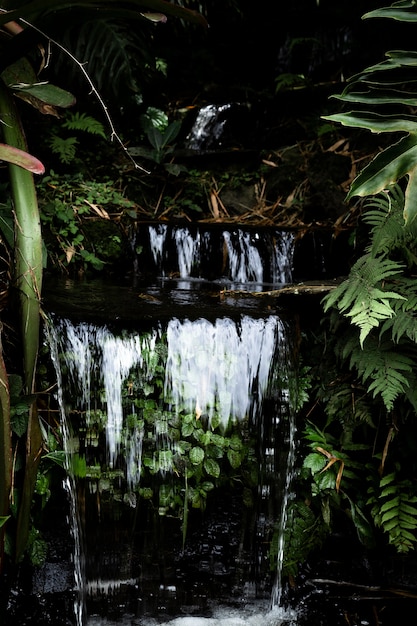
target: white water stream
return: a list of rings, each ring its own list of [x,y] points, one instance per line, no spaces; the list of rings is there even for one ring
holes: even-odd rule
[[[147,226],[149,247],[156,271],[164,277],[176,266],[181,279],[196,278],[206,279],[205,273],[209,271],[211,280],[231,281],[232,286],[253,285],[261,285],[267,276],[267,282],[274,284],[283,284],[291,281],[294,246],[294,233],[281,231],[269,232],[246,231],[241,228],[202,230],[185,226],[169,226],[165,224]],[[207,257],[223,258],[223,265],[216,268],[213,261],[207,261]],[[213,250],[217,251],[213,256]]]
[[[67,424],[67,416],[70,412],[84,416],[88,429],[98,412],[105,416],[106,454],[109,469],[116,468],[127,486],[125,501],[135,506],[136,498],[135,491],[141,484],[142,447],[145,434],[143,426],[132,428],[126,435],[126,391],[133,372],[139,372],[144,390],[156,377],[157,355],[165,344],[166,353],[165,374],[162,391],[165,402],[177,416],[179,407],[198,418],[207,416],[209,425],[214,414],[220,417],[224,431],[231,422],[256,421],[261,419],[264,396],[270,392],[271,374],[277,375],[277,355],[285,359],[285,329],[278,316],[272,315],[264,318],[241,316],[237,322],[228,317],[219,318],[212,322],[205,319],[191,320],[170,319],[163,331],[158,324],[152,331],[115,333],[106,327],[60,319],[50,324],[49,332],[53,358],[57,370],[58,390],[57,398],[61,407],[64,441],[68,454],[78,453],[76,424]],[[243,597],[239,610],[214,607],[210,618],[188,616],[166,621],[172,626],[239,626],[244,623],[250,626],[275,626],[294,621],[294,615],[282,609],[281,571],[283,556],[283,528],[287,519],[287,511],[294,456],[294,426],[291,422],[287,435],[286,472],[281,499],[277,574],[269,606],[247,603]],[[83,537],[79,527],[74,480],[69,471],[68,490],[72,499],[73,531],[75,543],[74,565],[76,587],[78,591],[74,609],[78,626],[104,624],[137,624],[153,626],[162,622],[161,618],[129,617],[113,622],[105,618],[86,614],[86,595],[93,593],[100,594],[113,593],[122,585],[139,585],[137,577],[108,581],[104,572],[100,579],[87,579],[83,557]],[[162,423],[156,422],[155,429],[156,442],[164,440],[164,448],[178,453],[175,441],[170,439]],[[266,457],[273,459],[277,442],[264,443]],[[259,497],[266,501],[270,496],[271,488],[263,486]],[[168,460],[166,466],[160,465],[161,475],[172,470]],[[132,417],[137,409],[133,402],[128,411]],[[265,425],[261,425],[260,434],[267,432]],[[275,470],[272,460],[270,470]]]

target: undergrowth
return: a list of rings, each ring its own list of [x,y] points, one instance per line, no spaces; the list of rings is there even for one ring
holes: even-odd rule
[[[289,511],[290,523],[286,532],[285,569],[287,575],[294,576],[309,554],[320,549],[328,536],[336,530],[341,516],[350,521],[360,543],[371,549],[385,544],[404,554],[414,549],[417,541],[417,486],[414,478],[416,470],[416,427],[417,395],[415,383],[417,372],[417,288],[415,282],[417,221],[405,224],[403,216],[404,196],[400,186],[395,185],[390,190],[368,200],[362,219],[369,232],[369,243],[345,280],[324,298],[324,309],[327,314],[319,331],[308,331],[304,337],[305,363],[309,365],[309,398],[302,409],[303,431],[295,495]]]

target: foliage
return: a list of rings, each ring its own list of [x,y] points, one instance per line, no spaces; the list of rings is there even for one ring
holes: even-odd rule
[[[409,477],[414,473],[414,460],[404,453],[404,446],[412,446],[416,407],[415,379],[417,374],[416,319],[417,292],[415,283],[416,253],[416,204],[415,190],[417,125],[412,109],[416,102],[416,52],[396,51],[387,52],[387,60],[371,67],[351,78],[339,99],[343,102],[364,105],[368,109],[332,115],[324,118],[348,126],[397,134],[397,141],[375,157],[353,181],[348,196],[376,196],[367,200],[363,217],[369,241],[363,253],[353,265],[347,278],[323,299],[324,309],[328,314],[330,336],[324,335],[319,364],[311,370],[312,384],[310,419],[303,436],[304,454],[300,475],[299,488],[308,507],[307,511],[296,502],[293,515],[293,529],[306,526],[331,531],[338,515],[347,513],[361,542],[369,546],[379,541],[379,530],[400,554],[414,549],[417,536],[417,489]],[[367,14],[364,18],[385,17],[402,21],[417,22],[417,7],[414,1],[405,0]],[[292,565],[322,545],[324,533],[319,533],[313,541],[304,543],[296,531],[288,539],[289,561]],[[367,477],[367,487],[361,477],[365,470]],[[407,134],[398,140],[398,133]]]
[[[417,93],[415,87],[417,80],[416,68],[417,62],[417,53],[413,51],[391,50],[386,53],[387,60],[370,67],[349,79],[342,94],[334,96],[343,102],[364,105],[367,110],[355,110],[323,117],[341,123],[346,126],[368,129],[375,133],[396,133],[397,140],[373,159],[356,177],[349,190],[348,197],[374,195],[406,177],[406,186],[404,210],[404,220],[412,223],[417,213],[417,124],[412,109],[417,104]],[[369,12],[362,18],[387,18],[407,22],[417,22],[417,6],[413,0],[402,0],[388,7]],[[398,134],[403,135],[398,141]]]
[[[309,419],[302,438],[304,451],[298,486],[309,511],[305,510],[297,498],[293,506],[293,522],[288,534],[286,547],[289,572],[294,574],[296,560],[304,560],[310,551],[320,547],[326,535],[331,533],[340,515],[349,517],[361,542],[368,546],[375,545],[380,529],[397,552],[406,552],[414,548],[417,537],[417,489],[409,477],[413,459],[404,455],[404,441],[414,437],[413,420],[417,406],[414,380],[417,374],[416,325],[415,315],[417,296],[414,277],[416,254],[415,223],[405,223],[403,218],[404,196],[400,187],[394,186],[391,190],[369,200],[364,210],[363,221],[369,229],[369,242],[364,253],[353,266],[347,278],[324,299],[324,307],[327,312],[330,335],[313,339],[318,354],[309,355],[308,363],[317,362],[310,370],[311,383]],[[305,523],[315,530],[306,542],[301,536]],[[365,468],[369,489],[362,477]]]
[[[76,157],[77,149],[79,142],[78,138],[72,135],[67,137],[62,137],[61,130],[59,133],[55,130],[50,129],[48,138],[46,141],[53,154],[57,154],[61,162],[65,164],[73,163]],[[106,136],[103,125],[97,120],[91,116],[84,113],[75,113],[67,112],[64,121],[60,123],[60,129],[65,129],[73,131],[80,131],[106,139]]]
[[[106,239],[102,239],[101,231],[97,228],[98,235],[94,236],[92,229],[87,230],[87,223],[110,222],[110,214],[119,214],[124,211],[134,211],[136,204],[127,199],[121,190],[116,187],[114,182],[106,178],[102,181],[84,180],[83,174],[67,175],[58,175],[51,171],[49,175],[44,177],[38,188],[40,200],[41,220],[49,235],[44,241],[47,253],[55,267],[67,271],[72,268],[82,271],[92,269],[101,271],[110,257],[117,258],[117,248],[121,247],[123,232],[116,229],[107,235]]]
[[[43,264],[43,246],[37,197],[32,172],[42,173],[44,167],[28,153],[25,134],[15,98],[20,98],[41,113],[59,117],[58,109],[73,106],[75,99],[71,93],[41,79],[39,75],[46,65],[45,39],[68,56],[86,80],[101,107],[111,131],[111,139],[116,139],[124,150],[124,145],[115,129],[107,108],[82,63],[53,38],[62,24],[69,26],[68,19],[84,25],[92,17],[97,20],[97,10],[104,10],[108,19],[124,21],[128,30],[139,20],[156,23],[165,21],[166,16],[158,11],[165,9],[167,13],[205,25],[205,20],[198,14],[163,0],[129,1],[116,3],[107,1],[70,3],[29,0],[25,2],[7,2],[7,8],[0,8],[0,117],[4,143],[0,150],[0,155],[9,162],[10,193],[13,203],[13,222],[8,215],[1,220],[7,231],[5,239],[14,245],[13,274],[12,281],[19,298],[18,314],[21,334],[24,390],[27,397],[31,397],[25,440],[24,474],[18,505],[14,504],[13,511],[16,518],[16,539],[13,560],[20,561],[29,545],[33,559],[37,560],[42,552],[41,545],[30,529],[31,509],[43,442],[34,390],[40,331],[40,303],[42,292]],[[2,482],[0,518],[9,518],[14,466],[6,462],[1,467],[0,478]],[[1,397],[1,456],[6,460],[10,457],[11,421],[7,402]],[[103,129],[90,118],[73,116],[67,123],[69,130],[79,129],[103,135]],[[72,232],[73,238],[68,244],[78,244],[78,249],[67,253],[71,258],[77,251],[87,264],[102,263],[91,251],[85,250],[80,233]],[[64,143],[56,137],[51,139],[52,147],[67,161],[73,158],[75,143],[73,138]],[[102,61],[103,46],[90,38],[96,53],[100,51],[100,67],[109,72],[111,67]],[[9,378],[3,365],[0,374],[0,383],[2,390],[7,388]],[[3,555],[4,537],[3,531],[0,537],[0,554]],[[74,226],[75,220],[68,214],[68,222]],[[14,227],[14,238],[10,237],[10,224]],[[118,38],[119,45],[128,40]],[[127,49],[122,45],[123,54]]]
[[[410,275],[416,258],[415,225],[404,224],[402,217],[404,197],[399,189],[395,187],[393,196],[385,194],[370,202],[371,210],[364,215],[364,221],[371,226],[370,241],[365,254],[354,264],[347,279],[325,298],[324,307],[327,312],[334,307],[354,325],[360,329],[359,346],[354,335],[348,336],[340,348],[342,358],[350,360],[350,365],[356,369],[360,378],[374,397],[380,395],[388,411],[393,410],[395,401],[405,393],[412,382],[416,364],[415,344],[416,332],[415,309],[417,298],[415,282]]]
[[[185,406],[181,406],[166,394],[164,386],[167,352],[165,334],[155,341],[144,333],[141,337],[141,354],[146,365],[132,368],[123,384],[122,397],[124,424],[119,440],[120,446],[119,454],[123,459],[123,466],[127,467],[127,478],[123,479],[123,472],[98,458],[99,443],[105,438],[108,419],[107,410],[96,401],[94,409],[86,410],[84,426],[79,427],[79,449],[86,452],[73,455],[72,466],[76,477],[87,479],[91,484],[91,491],[97,489],[100,498],[123,502],[135,507],[139,500],[150,505],[157,515],[175,517],[182,521],[184,540],[187,531],[188,509],[205,510],[210,493],[225,485],[241,493],[243,505],[252,507],[258,479],[258,464],[254,447],[254,440],[247,423],[232,423],[225,429],[221,414],[216,410],[211,417],[192,412]],[[79,420],[78,408],[74,407],[74,412],[70,419]],[[94,394],[99,398],[104,396],[104,389],[97,389]],[[68,353],[64,360],[72,358]]]
[[[376,525],[382,529],[389,536],[389,543],[393,545],[399,553],[405,553],[415,548],[414,544],[417,540],[416,532],[417,528],[417,495],[411,481],[407,479],[399,480],[396,472],[392,472],[381,479],[378,485],[370,487],[368,491],[370,496],[367,504],[371,506],[371,513]]]
[[[172,162],[172,156],[175,146],[173,143],[177,137],[181,129],[181,122],[177,120],[170,123],[162,124],[160,115],[155,115],[156,111],[148,109],[147,115],[142,116],[141,121],[143,129],[151,147],[140,146],[129,148],[129,153],[134,157],[138,156],[151,161],[158,165],[162,165],[167,172],[177,176],[180,172],[185,170],[184,167]]]

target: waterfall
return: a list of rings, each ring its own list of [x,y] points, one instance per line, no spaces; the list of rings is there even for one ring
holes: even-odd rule
[[[259,290],[262,283],[267,283],[277,285],[291,282],[294,251],[294,233],[269,229],[265,231],[247,230],[241,227],[236,228],[212,227],[198,225],[186,226],[159,224],[142,226],[134,248],[138,248],[140,252],[137,264],[151,274],[164,277],[177,271],[181,279],[197,278],[214,281],[231,282],[233,286],[249,284]],[[146,256],[142,257],[148,247],[150,252],[149,263]]]
[[[200,234],[198,231],[194,237],[187,227],[179,227],[174,229],[174,236],[178,257],[178,262],[180,277],[183,278],[191,277],[194,265],[200,262]]]
[[[263,263],[259,252],[253,243],[251,234],[238,229],[237,238],[237,242],[233,242],[230,231],[224,231],[223,235],[228,254],[230,279],[235,283],[246,283],[250,282],[263,283]]]
[[[221,143],[221,139],[224,131],[224,127],[227,121],[222,115],[231,108],[231,104],[218,105],[208,105],[200,109],[192,129],[186,139],[186,147],[191,150],[200,150],[203,148],[217,146]]]
[[[267,386],[270,367],[280,320],[273,316],[266,319],[254,319],[244,315],[239,326],[229,318],[219,318],[214,324],[204,319],[200,319],[193,322],[173,320],[168,324],[168,352],[166,374],[166,394],[172,397],[175,406],[185,405],[188,411],[198,415],[205,414],[211,419],[216,408],[220,415],[223,428],[227,428],[230,419],[242,420],[252,412],[256,412],[262,402],[262,396]]]
[[[163,260],[164,248],[168,229],[166,224],[158,224],[157,226],[149,225],[149,241],[150,247],[155,265],[159,271],[162,271],[163,264]]]
[[[197,557],[181,551],[181,519],[184,545],[188,525],[194,528],[193,506],[206,508],[217,481],[221,481],[223,464],[238,476],[242,462],[254,472],[256,457],[263,477],[260,486],[260,503],[243,515],[239,513],[231,526],[234,513],[226,511],[237,495],[223,496],[224,486],[217,497],[224,498],[225,531],[228,541],[222,549],[218,544],[213,549],[226,559],[221,566],[206,560],[200,570],[229,571],[231,589],[240,587],[243,595],[255,584],[255,597],[265,598],[269,565],[265,547],[271,537],[273,523],[286,523],[291,471],[276,480],[277,460],[283,466],[293,462],[293,416],[276,406],[281,398],[288,407],[288,347],[287,330],[281,319],[274,315],[258,318],[242,315],[235,320],[226,316],[212,321],[200,318],[195,320],[172,318],[163,327],[159,322],[149,329],[127,331],[59,318],[50,320],[48,339],[57,373],[59,403],[66,450],[68,455],[68,490],[73,499],[74,537],[79,536],[74,553],[78,599],[75,607],[77,626],[94,624],[98,604],[118,602],[122,608],[155,596],[157,603],[153,610],[158,615],[165,600],[157,600],[168,588],[175,597],[188,578],[188,569]],[[171,517],[178,527],[164,550],[178,542],[173,565],[164,565],[153,588],[154,565],[147,555],[155,551],[153,535],[160,524],[172,525]],[[275,582],[271,579],[273,607],[281,602],[281,578],[278,570]],[[247,515],[256,515],[257,540],[252,538],[249,531],[253,523],[238,529]],[[282,568],[283,534],[279,531],[278,568]],[[210,576],[213,593],[226,593],[221,584],[217,590],[215,577]],[[212,608],[212,619],[227,625],[227,619],[214,617],[218,608]],[[160,519],[149,527],[146,521],[150,514]],[[232,549],[234,556],[230,562],[225,554]],[[250,481],[242,493],[251,491]],[[177,574],[171,581],[175,562]]]

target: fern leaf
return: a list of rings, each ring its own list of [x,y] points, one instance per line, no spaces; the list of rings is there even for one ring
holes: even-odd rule
[[[93,134],[98,135],[106,139],[106,136],[103,125],[97,120],[91,116],[84,113],[75,112],[77,113],[68,113],[67,118],[62,126],[70,130],[77,130],[87,132]]]
[[[391,500],[388,501],[383,504],[380,509],[380,513],[385,513],[393,509],[394,507],[397,508],[400,502],[400,500],[399,495]]]
[[[395,400],[405,392],[410,383],[407,374],[411,374],[416,366],[415,361],[409,356],[399,351],[389,342],[378,343],[375,339],[371,338],[360,348],[352,342],[347,347],[350,351],[350,366],[356,368],[363,383],[368,385],[368,391],[372,393],[373,397],[380,396],[388,410],[392,410]],[[349,354],[345,352],[345,358]]]
[[[150,52],[149,39],[145,35],[145,29],[141,29],[139,23],[135,24],[135,28],[131,28],[128,24],[112,20],[100,19],[95,18],[90,20],[77,21],[76,25],[71,25],[61,36],[60,43],[82,62],[88,63],[88,73],[98,90],[105,100],[112,100],[118,102],[127,101],[130,94],[137,94],[140,90],[138,83],[138,77],[146,80],[155,66],[155,55]],[[77,82],[84,86],[85,84],[77,69],[70,63],[65,55],[59,55],[55,64],[57,73],[66,73],[72,83]]]
[[[48,143],[53,153],[58,155],[61,162],[66,164],[71,162],[75,158],[76,150],[78,143],[77,139],[74,137],[69,137],[65,139],[55,135],[52,135],[48,142]]]
[[[381,283],[388,278],[401,274],[404,266],[398,262],[366,254],[359,259],[352,268],[349,277],[324,299],[324,310],[326,311],[332,306],[336,306],[342,314],[351,318],[351,322],[360,328],[360,342],[361,348],[371,330],[379,325],[381,321],[391,317],[395,314],[390,301],[395,300],[406,300],[404,296],[396,292],[380,289]]]
[[[413,493],[410,481],[397,481],[396,474],[392,473],[381,479],[379,486],[379,495],[378,488],[371,488],[370,492],[372,495],[368,502],[371,506],[371,513],[374,519],[376,525],[380,527],[384,532],[388,534],[389,543],[395,547],[399,553],[405,553],[413,549],[417,539],[416,533],[417,529],[417,507],[413,506],[415,502],[416,497]]]
[[[391,320],[386,320],[382,326],[380,336],[390,331],[392,340],[398,344],[402,338],[406,337],[414,343],[417,343],[417,287],[414,279],[402,278],[398,283],[398,291],[407,298],[404,300],[391,303],[395,313]]]

